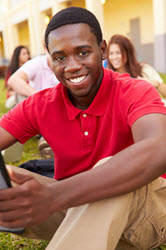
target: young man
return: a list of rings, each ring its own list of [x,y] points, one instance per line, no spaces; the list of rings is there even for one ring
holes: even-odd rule
[[[3,116],[0,122],[0,151],[18,140],[23,143],[35,134],[40,133],[44,136],[54,151],[55,157],[55,176],[56,181],[30,173],[24,172],[18,168],[11,167],[9,171],[11,180],[19,185],[9,189],[0,191],[0,225],[7,227],[26,227],[26,236],[52,240],[46,249],[67,250],[76,250],[149,249],[161,244],[166,238],[166,180],[160,177],[166,170],[166,109],[154,87],[144,81],[131,78],[127,75],[122,75],[102,68],[102,62],[106,54],[106,44],[102,37],[100,26],[94,15],[86,9],[71,7],[58,12],[51,20],[46,30],[45,38],[47,47],[52,59],[54,71],[60,83],[57,87],[41,91],[30,97]],[[67,213],[64,219],[64,209]]]

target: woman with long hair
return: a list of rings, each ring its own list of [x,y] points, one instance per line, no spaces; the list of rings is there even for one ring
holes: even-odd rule
[[[20,45],[21,46],[17,46],[14,51],[10,62],[9,65],[6,70],[5,77],[5,86],[7,89],[7,96],[6,107],[9,108],[13,107],[14,105],[14,93],[15,93],[12,88],[8,86],[7,82],[10,76],[19,68],[26,62],[30,59],[30,54],[28,48],[26,46]]]
[[[138,78],[142,78],[152,84],[165,99],[166,97],[166,86],[162,79],[153,67],[145,63],[141,63],[137,60],[134,46],[130,40],[126,37],[122,35],[118,34],[113,36],[112,36],[110,40],[109,41],[107,51],[107,68],[109,68],[120,73],[129,73],[131,77]]]

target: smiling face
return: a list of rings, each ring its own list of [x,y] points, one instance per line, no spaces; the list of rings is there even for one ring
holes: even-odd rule
[[[124,59],[121,51],[121,50],[119,46],[120,45],[113,43],[115,44],[111,44],[109,49],[109,53],[108,57],[109,61],[115,70],[116,70],[121,73],[127,72],[126,71],[125,65],[126,63],[126,55],[124,55]]]
[[[52,59],[54,71],[57,77],[62,84],[68,88],[70,95],[71,100],[76,107],[82,103],[82,106],[90,105],[94,98],[98,90],[102,80],[103,71],[102,68],[102,59],[105,59],[106,53],[106,45],[104,40],[99,47],[96,37],[91,31],[89,25],[84,23],[80,23],[78,24],[71,24],[60,27],[50,32],[48,39],[48,46],[50,54]]]
[[[19,64],[21,65],[28,61],[30,58],[28,50],[26,48],[22,48],[19,55]]]

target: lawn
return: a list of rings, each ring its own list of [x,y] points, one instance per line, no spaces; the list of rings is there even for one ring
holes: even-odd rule
[[[13,234],[5,233],[0,233],[0,250],[23,250],[21,249],[28,250],[44,250],[49,242],[44,241],[32,240],[28,240],[24,238],[19,237]],[[9,163],[17,166],[19,165],[23,162],[27,161],[31,159],[35,159],[40,158],[39,152],[37,147],[38,143],[38,139],[34,137],[24,144],[23,153],[23,155],[21,161],[15,163],[11,162]],[[3,81],[1,78],[0,83],[0,117],[9,110],[5,108],[6,91],[3,88]],[[163,246],[154,249],[156,250],[166,250],[166,245],[162,245]],[[161,76],[165,81],[166,83],[166,75],[162,74],[161,75]]]
[[[163,79],[164,83],[166,83],[166,74],[160,73],[161,78]]]

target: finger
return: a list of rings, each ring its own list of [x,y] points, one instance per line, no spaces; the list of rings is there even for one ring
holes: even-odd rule
[[[14,191],[14,193],[15,197],[11,199],[11,198],[5,200],[4,198],[3,201],[1,197],[0,202],[0,212],[7,211],[9,211],[21,208],[27,208],[31,207],[31,203],[30,200],[25,198],[27,196],[23,194],[24,195],[17,196],[17,193],[16,195]]]
[[[26,174],[20,173],[20,172],[19,168],[17,171],[16,167],[14,171],[12,168],[12,166],[8,165],[6,167],[10,177],[11,181],[12,181],[18,184],[21,184],[27,181],[28,180],[32,179],[33,178],[30,174]]]
[[[18,228],[27,227],[31,225],[31,219],[29,217],[26,217],[22,218],[18,218],[17,220],[9,221],[1,221],[0,219],[0,226],[4,226],[3,227],[14,229],[12,228]]]
[[[3,189],[4,190],[0,190],[0,210],[2,209],[3,205],[3,201],[5,201],[6,202],[7,200],[11,202],[11,208],[13,205],[13,200],[18,198],[18,199],[22,198],[22,200],[30,194],[29,183],[33,182],[33,180],[26,178],[29,180],[27,180],[23,183],[22,184],[15,187]],[[21,202],[16,205],[20,206],[18,205],[22,204],[22,201],[19,201]]]
[[[23,219],[23,220],[28,217],[30,221],[32,217],[31,214],[32,210],[30,208],[28,209],[21,208],[19,209],[8,211],[0,212],[0,221],[3,223],[8,222],[15,221],[19,219],[19,220]]]

